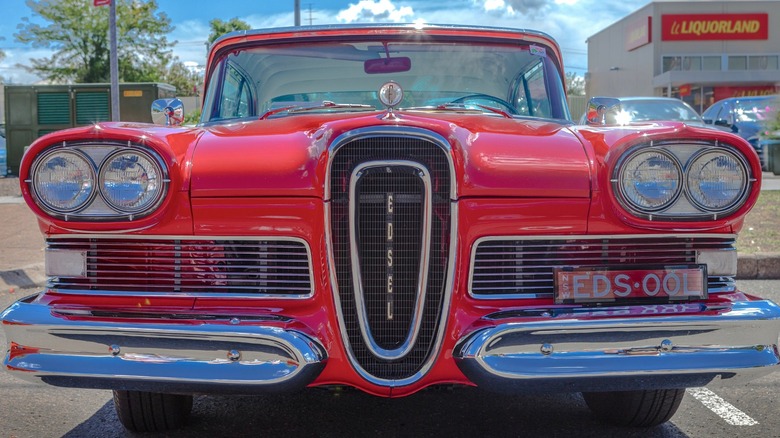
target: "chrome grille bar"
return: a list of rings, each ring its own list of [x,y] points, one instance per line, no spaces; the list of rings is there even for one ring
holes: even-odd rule
[[[565,267],[612,266],[667,264],[696,264],[698,251],[735,251],[735,238],[731,236],[638,236],[610,236],[604,237],[582,236],[520,237],[490,237],[479,239],[472,251],[469,280],[469,292],[472,297],[483,299],[547,298],[553,295],[553,268]],[[708,287],[711,292],[733,290],[734,280],[729,277],[711,276],[708,280]]]
[[[245,295],[254,297],[281,298],[306,298],[313,294],[311,274],[310,250],[303,240],[291,238],[267,238],[263,239],[188,237],[160,238],[136,238],[92,236],[87,238],[79,236],[47,239],[47,251],[86,253],[86,274],[82,276],[51,276],[48,286],[62,292],[98,292],[104,294],[189,294],[203,296]]]

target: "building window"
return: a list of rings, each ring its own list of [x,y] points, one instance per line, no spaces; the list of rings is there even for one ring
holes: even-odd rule
[[[689,56],[687,57],[683,57],[683,70],[688,71],[701,71],[701,56]]]
[[[748,56],[748,62],[749,70],[778,70],[778,56]]]
[[[728,70],[747,70],[747,56],[728,56]]]
[[[704,56],[702,64],[702,70],[709,71],[721,71],[721,56]]]
[[[682,61],[682,57],[665,56],[663,59],[663,72],[672,71],[677,71],[681,70]]]
[[[721,56],[665,56],[662,58],[663,66],[663,72],[672,71],[721,71]]]

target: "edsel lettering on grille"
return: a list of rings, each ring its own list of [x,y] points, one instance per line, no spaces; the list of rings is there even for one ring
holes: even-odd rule
[[[177,98],[155,101],[151,109],[156,124],[105,122],[46,134],[29,146],[20,168],[21,193],[44,232],[47,284],[34,295],[20,299],[0,314],[6,339],[3,367],[15,377],[56,386],[110,389],[122,426],[139,433],[186,427],[194,394],[276,394],[308,388],[355,388],[379,397],[404,397],[435,386],[470,386],[489,393],[581,392],[597,420],[644,428],[669,421],[689,387],[740,384],[778,369],[779,306],[736,285],[736,237],[760,193],[760,160],[746,141],[730,133],[673,122],[608,125],[620,108],[618,100],[599,96],[589,101],[589,121],[575,125],[567,105],[561,49],[551,36],[538,31],[468,26],[379,24],[254,30],[225,35],[209,49],[201,121],[180,126],[185,110]]]

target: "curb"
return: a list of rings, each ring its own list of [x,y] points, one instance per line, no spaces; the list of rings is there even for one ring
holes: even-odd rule
[[[770,253],[757,253],[738,256],[737,271],[736,279],[780,279],[780,254]]]

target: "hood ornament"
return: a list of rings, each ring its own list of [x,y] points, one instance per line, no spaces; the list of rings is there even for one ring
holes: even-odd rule
[[[400,85],[393,81],[390,81],[383,84],[380,88],[378,93],[380,102],[387,107],[388,111],[390,112],[402,101],[404,94],[403,90]]]

